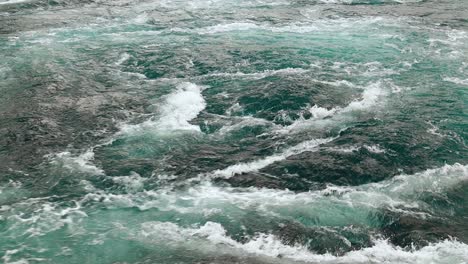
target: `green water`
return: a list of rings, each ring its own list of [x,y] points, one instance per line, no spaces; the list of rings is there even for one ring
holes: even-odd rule
[[[467,77],[468,63],[468,2],[455,0],[431,1],[278,0],[148,1],[0,1],[0,256],[3,263],[464,263],[468,262],[468,146]]]

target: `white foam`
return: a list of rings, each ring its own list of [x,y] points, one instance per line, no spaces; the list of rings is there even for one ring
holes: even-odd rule
[[[0,185],[0,204],[5,204],[5,205],[0,206],[0,213],[2,210],[10,208],[6,205],[10,200],[14,200],[20,197],[22,197],[26,196],[26,191],[22,186],[23,184],[19,181],[8,180],[10,181],[4,185]],[[2,218],[1,213],[0,215],[0,221]]]
[[[364,145],[364,149],[365,148],[369,151],[373,153],[378,153],[376,154],[384,153],[387,151],[380,146],[378,145]]]
[[[200,127],[189,123],[192,120],[197,117],[200,112],[206,107],[206,103],[202,95],[202,87],[192,83],[185,82],[178,85],[175,91],[166,96],[163,104],[159,109],[158,117],[146,121],[136,125],[130,125],[126,124],[121,126],[121,134],[131,134],[137,132],[158,132],[180,130],[200,132]]]
[[[168,243],[173,246],[177,245],[206,253],[223,255],[224,254],[244,256],[248,254],[252,257],[261,257],[280,258],[285,261],[292,260],[302,261],[308,263],[402,263],[415,264],[438,263],[464,263],[468,258],[468,245],[454,240],[447,240],[431,244],[420,249],[413,248],[408,250],[392,245],[387,240],[375,240],[373,246],[349,252],[342,256],[335,256],[331,254],[315,254],[302,245],[287,245],[274,235],[261,233],[244,243],[236,241],[227,235],[227,232],[221,224],[213,222],[208,222],[199,227],[185,228],[169,222],[147,222],[142,224],[139,231],[134,235],[134,239],[151,243]]]
[[[0,0],[0,5],[15,4],[27,2],[29,2],[32,0],[2,0],[1,2]]]
[[[250,22],[239,22],[220,24],[198,29],[187,29],[175,28],[171,31],[204,34],[215,34],[229,32],[242,31],[259,30],[268,31],[276,33],[299,33],[320,32],[332,30],[343,29],[360,30],[364,26],[368,26],[377,23],[382,26],[382,25],[389,24],[394,25],[396,21],[394,21],[380,17],[368,17],[365,19],[345,18],[337,19],[329,19],[317,20],[312,23],[303,23],[287,24],[279,26],[275,26],[268,24],[257,24]]]
[[[262,28],[262,27],[252,23],[238,22],[234,23],[226,24],[221,24],[204,28],[201,29],[197,31],[197,33],[202,34],[213,34],[232,31],[242,31],[256,29]]]
[[[16,223],[8,226],[8,231],[32,237],[45,235],[44,234],[58,230],[66,226],[71,229],[75,228],[84,217],[88,215],[83,211],[80,203],[76,202],[74,207],[69,206],[61,206],[60,204],[47,201],[52,197],[43,197],[41,198],[30,198],[14,204],[12,204],[7,216],[6,216],[8,223]],[[34,212],[30,214],[23,212],[29,212]]]
[[[267,6],[271,6],[288,5],[291,3],[288,1],[274,0],[246,0],[236,1],[214,0],[190,0],[186,1],[170,0],[162,0],[160,1],[152,2],[152,5],[157,5],[166,8],[185,9],[193,10],[206,9],[220,9],[224,10],[237,7],[246,7]]]
[[[242,111],[243,109],[243,108],[239,103],[235,103],[237,104],[234,104],[226,110],[226,114],[228,115],[232,115],[233,113]],[[228,97],[228,95],[223,96],[226,97]]]
[[[433,243],[418,250],[414,249],[409,250],[405,250],[399,247],[396,247],[384,240],[376,240],[374,247],[366,248],[360,250],[351,252],[342,257],[337,257],[330,260],[333,261],[337,260],[342,262],[359,263],[391,263],[414,264],[438,263],[442,264],[449,263],[465,263],[468,259],[468,245],[461,242],[451,240],[447,240],[437,243]]]
[[[352,153],[358,151],[363,148],[365,148],[367,151],[378,154],[382,153],[386,153],[386,150],[381,147],[382,146],[376,145],[364,145],[360,146],[354,145],[353,146],[341,147],[334,147],[326,148],[326,150],[333,151],[333,152]]]
[[[55,164],[59,164],[73,172],[80,172],[93,174],[98,175],[103,175],[104,171],[93,164],[94,156],[94,152],[92,147],[85,152],[77,156],[67,151],[59,153],[52,155],[47,155],[46,157],[53,160],[51,162]]]
[[[185,214],[200,214],[204,216],[221,213],[233,219],[243,216],[238,212],[254,212],[269,216],[320,220],[320,224],[329,226],[368,225],[370,212],[384,208],[404,213],[411,213],[416,209],[424,208],[424,201],[418,197],[432,193],[444,193],[450,188],[468,179],[468,165],[454,164],[424,171],[411,175],[401,175],[382,182],[352,187],[330,186],[324,190],[299,193],[283,190],[260,188],[237,188],[216,186],[208,182],[182,190],[158,189],[125,194],[111,194],[101,191],[88,194],[73,207],[64,207],[56,203],[48,202],[48,197],[30,199],[12,205],[7,216],[9,221],[16,224],[10,227],[31,236],[40,236],[66,226],[77,232],[81,229],[80,221],[87,216],[81,209],[93,202],[109,208],[135,207],[144,210],[155,208],[162,212],[173,211]],[[393,246],[384,240],[376,240],[374,246],[351,252],[341,256],[335,256],[328,254],[319,255],[309,251],[301,245],[286,245],[273,235],[260,233],[243,243],[234,240],[228,236],[224,227],[217,223],[210,222],[198,227],[181,227],[173,223],[155,222],[146,222],[141,225],[133,238],[148,243],[160,243],[171,246],[179,245],[203,252],[226,254],[235,254],[267,257],[298,260],[309,262],[352,263],[371,263],[375,262],[398,263],[458,263],[467,256],[467,245],[454,241],[445,241],[416,250],[406,250]],[[35,212],[31,215],[21,215],[25,207]],[[138,175],[134,181],[140,182]]]
[[[300,131],[312,127],[310,126],[323,127],[339,123],[350,118],[350,114],[354,112],[365,111],[379,105],[381,105],[388,92],[385,86],[390,86],[393,90],[395,85],[391,83],[379,81],[363,88],[363,92],[359,99],[352,101],[346,106],[342,108],[338,107],[330,109],[329,110],[319,106],[315,105],[309,110],[312,114],[314,118],[308,119],[307,120],[302,118],[297,120],[290,125],[282,128],[276,132],[283,133],[288,133]]]
[[[22,251],[24,248],[24,246],[14,249],[8,250],[5,250],[4,256],[3,254],[2,259],[3,260],[5,264],[27,264],[30,262],[26,259],[22,259],[15,261],[11,261],[12,257],[13,256],[18,253]]]
[[[94,193],[87,194],[80,203],[95,201],[110,208],[121,207],[121,208],[134,207],[144,210],[156,208],[161,211],[173,211],[185,214],[198,214],[212,210],[218,210],[234,219],[240,216],[239,211],[251,211],[268,216],[274,215],[278,217],[297,217],[307,219],[315,219],[323,225],[334,226],[343,226],[355,224],[362,225],[372,225],[373,220],[369,218],[370,212],[384,208],[388,210],[420,217],[430,217],[431,206],[425,203],[420,197],[432,193],[438,194],[443,193],[457,184],[468,180],[468,165],[454,164],[435,169],[431,169],[411,175],[400,175],[385,181],[352,187],[330,186],[323,190],[298,193],[287,190],[270,189],[253,187],[245,188],[222,187],[214,185],[208,181],[204,181],[185,190],[175,191],[170,188],[155,190],[149,190],[136,193],[122,194],[111,194],[99,191]],[[225,172],[228,177],[232,176]]]
[[[353,3],[353,0],[318,0],[322,3],[329,4],[349,4]]]
[[[177,243],[187,247],[195,247],[200,251],[207,253],[214,253],[242,255],[246,253],[254,255],[259,255],[271,257],[276,257],[283,256],[287,258],[293,258],[298,259],[299,256],[310,255],[314,255],[301,246],[294,247],[285,245],[273,235],[259,234],[254,238],[245,243],[241,243],[234,240],[227,235],[225,229],[221,224],[213,222],[208,222],[197,228],[184,228],[180,227],[175,224],[166,222],[146,222],[141,225],[141,231],[134,237],[139,240],[144,240],[159,243],[166,239],[173,244]]]
[[[142,13],[138,15],[131,21],[138,24],[143,24],[147,23],[150,19],[150,17],[148,17],[147,13]]]
[[[206,103],[201,93],[203,88],[192,83],[184,83],[177,86],[177,91],[169,95],[166,99],[166,104],[161,107],[160,111],[159,128],[170,130],[193,130],[200,131],[199,126],[193,125],[188,122],[195,118],[196,118],[201,111],[206,107]]]
[[[119,58],[119,59],[116,63],[116,65],[120,65],[126,61],[130,58],[130,55],[127,53],[122,53]]]
[[[286,190],[259,188],[237,188],[216,186],[208,182],[182,190],[161,189],[127,193],[128,194],[111,194],[91,188],[94,193],[89,193],[73,206],[48,201],[52,197],[32,198],[10,205],[7,211],[1,213],[11,225],[7,226],[8,231],[33,237],[43,235],[65,227],[74,233],[84,232],[81,223],[88,216],[83,209],[95,203],[108,208],[137,208],[142,211],[156,208],[160,212],[176,212],[182,214],[191,214],[203,216],[221,214],[235,220],[249,212],[255,212],[259,215],[298,219],[313,219],[321,225],[329,226],[372,225],[372,220],[368,218],[373,212],[384,208],[402,213],[425,217],[422,213],[415,214],[415,210],[425,209],[430,212],[431,205],[426,206],[420,196],[430,193],[444,193],[450,188],[468,179],[468,165],[454,164],[424,171],[411,175],[401,175],[382,182],[353,187],[330,186],[324,190],[297,193]],[[245,243],[236,242],[225,236],[225,232],[219,224],[211,223],[198,228],[182,229],[173,223],[156,224],[164,229],[154,231],[155,225],[150,223],[145,229],[146,235],[140,237],[161,239],[164,243],[170,241],[181,242],[193,239],[201,239],[209,242],[208,245],[229,245],[229,255],[234,247],[248,253],[274,257],[281,256],[286,257],[303,256],[298,259],[310,261],[312,257],[328,259],[336,261],[337,257],[329,255],[316,255],[299,246],[286,246],[273,236],[262,233]],[[376,246],[358,251],[349,253],[344,260],[362,261],[369,260],[377,261],[384,257],[396,262],[398,258],[393,259],[376,251],[384,245],[376,242]],[[391,253],[409,257],[413,256],[397,248]],[[454,243],[454,248],[459,248],[463,245]],[[458,256],[456,251],[452,251],[452,256]],[[199,243],[195,243],[197,249],[201,249]],[[390,250],[393,246],[387,245],[386,250]],[[134,182],[140,182],[138,176]],[[25,211],[33,212],[25,215]],[[423,254],[430,254],[428,250]]]
[[[257,160],[249,162],[241,163],[233,165],[221,170],[217,170],[212,173],[216,177],[228,178],[240,173],[251,172],[257,171],[261,169],[278,161],[280,161],[294,155],[309,151],[316,151],[320,145],[327,143],[335,139],[336,138],[327,138],[323,139],[315,139],[303,142],[297,145],[290,147],[279,153]]]
[[[370,189],[375,190],[384,188],[388,193],[394,196],[411,196],[415,195],[417,196],[423,193],[440,193],[447,189],[452,187],[458,183],[468,180],[468,165],[462,165],[458,163],[451,165],[446,165],[440,168],[430,169],[411,175],[402,175],[396,176],[390,180],[379,183],[375,183],[367,185]]]
[[[370,85],[370,86],[366,87],[362,95],[362,99],[360,100],[354,101],[340,111],[341,113],[347,112],[366,109],[370,108],[372,106],[376,105],[383,96],[387,94],[382,88],[382,84],[381,82],[377,82]]]
[[[435,135],[440,137],[444,137],[447,135],[443,135],[445,134],[439,132],[440,130],[440,128],[439,127],[435,125],[430,122],[425,122],[431,126],[431,127],[426,130],[429,133],[433,135]]]
[[[468,79],[464,79],[453,77],[446,77],[442,79],[445,81],[450,82],[460,85],[467,86],[468,86]]]
[[[468,33],[465,31],[454,29],[450,29],[452,30],[445,30],[444,32],[446,36],[442,38],[429,38],[428,41],[429,42],[431,46],[435,46],[438,43],[440,43],[448,46],[454,48],[465,44],[468,37]]]
[[[351,146],[347,147],[334,147],[326,148],[326,150],[335,152],[348,153],[352,153],[359,150],[360,148],[356,146]]]
[[[382,77],[399,73],[403,69],[395,70],[390,68],[386,68],[381,62],[375,61],[364,63],[355,63],[345,62],[347,63],[339,62],[335,62],[331,68],[337,71],[340,70],[344,71],[348,75],[353,76],[357,75],[367,77]]]
[[[141,177],[138,173],[134,172],[131,172],[129,176],[115,176],[110,178],[116,183],[123,185],[128,192],[135,192],[140,191],[143,189],[146,178]]]
[[[249,73],[238,72],[234,73],[212,73],[204,76],[212,77],[214,76],[227,77],[238,77],[254,79],[262,79],[270,76],[279,75],[292,75],[305,73],[309,71],[309,70],[301,68],[284,68],[286,69],[270,70],[266,70],[261,72]]]
[[[357,86],[350,82],[345,80],[328,81],[318,80],[313,80],[315,81],[326,84],[338,87],[340,86],[357,87]]]
[[[334,108],[328,109],[315,105],[310,108],[309,107],[309,112],[311,113],[313,118],[318,119],[322,119],[326,117],[332,116],[334,114],[338,111],[339,111],[339,108]]]
[[[430,192],[441,193],[462,181],[468,180],[468,165],[454,164],[424,171],[411,175],[401,175],[386,181],[354,187],[343,187],[331,186],[324,190],[304,193],[296,193],[285,190],[249,188],[240,189],[214,186],[206,182],[173,197],[174,193],[162,192],[158,195],[154,192],[147,198],[152,198],[151,202],[146,199],[147,203],[138,207],[143,210],[154,207],[160,210],[175,210],[182,213],[200,213],[209,209],[220,209],[226,215],[232,210],[231,218],[239,215],[235,208],[276,216],[321,219],[321,224],[330,226],[339,225],[365,224],[371,210],[377,210],[383,207],[407,214],[423,206],[424,202],[418,200],[419,196]],[[274,235],[260,233],[243,243],[236,241],[229,237],[223,226],[218,223],[208,222],[198,227],[183,227],[167,222],[147,222],[142,224],[135,238],[150,243],[168,243],[173,246],[193,247],[197,250],[208,253],[252,255],[297,260],[308,262],[334,263],[460,263],[468,259],[468,245],[455,241],[448,240],[426,246],[420,249],[404,249],[392,245],[384,240],[376,240],[372,247],[350,252],[342,256],[336,256],[329,254],[315,254],[301,245],[286,245]],[[141,198],[131,200],[141,202]],[[104,200],[98,197],[99,202]]]
[[[220,135],[224,135],[236,130],[251,126],[256,126],[260,125],[265,126],[273,126],[274,124],[270,121],[261,118],[257,118],[249,116],[241,116],[243,117],[236,118],[233,123],[227,124],[222,127],[218,132]]]

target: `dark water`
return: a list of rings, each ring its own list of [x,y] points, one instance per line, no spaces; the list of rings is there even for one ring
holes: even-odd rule
[[[0,0],[0,256],[3,263],[451,263],[468,263],[468,94],[468,2],[464,0],[207,0],[114,1],[40,0]]]

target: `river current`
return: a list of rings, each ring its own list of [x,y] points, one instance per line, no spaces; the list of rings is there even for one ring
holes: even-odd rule
[[[4,263],[390,263],[468,263],[468,0],[27,0],[0,0],[0,260]]]

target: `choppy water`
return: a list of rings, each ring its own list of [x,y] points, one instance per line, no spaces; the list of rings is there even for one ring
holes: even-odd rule
[[[462,0],[265,0],[0,0],[0,258],[5,263],[468,263],[468,95],[468,1]]]

